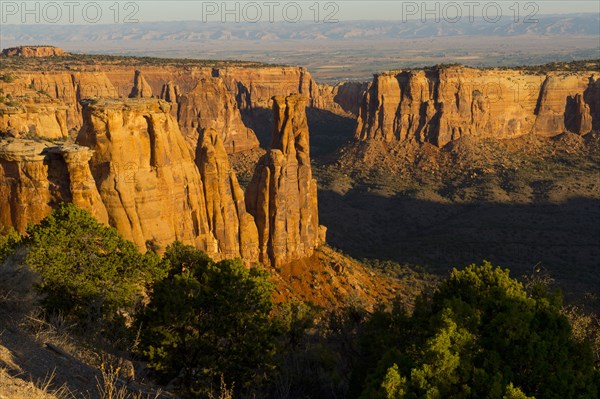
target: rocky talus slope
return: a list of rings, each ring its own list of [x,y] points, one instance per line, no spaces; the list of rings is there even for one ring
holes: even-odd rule
[[[518,137],[530,133],[546,136],[552,136],[568,131],[582,135],[600,127],[600,75],[597,71],[559,72],[537,74],[514,70],[480,70],[459,66],[383,73],[376,75],[362,101],[359,113],[356,137],[361,140],[402,141],[413,141],[441,146],[463,137],[491,137],[499,139]]]

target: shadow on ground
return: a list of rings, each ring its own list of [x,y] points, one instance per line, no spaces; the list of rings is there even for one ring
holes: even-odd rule
[[[481,202],[464,204],[416,199],[406,195],[383,196],[355,187],[344,194],[328,190],[319,191],[320,223],[328,227],[327,241],[331,245],[356,258],[375,258],[422,266],[432,273],[446,275],[452,267],[461,267],[484,259],[511,269],[511,275],[518,277],[531,274],[536,265],[551,275],[570,299],[582,299],[585,293],[600,294],[600,200],[584,198],[573,198],[561,203],[537,202],[526,204]]]

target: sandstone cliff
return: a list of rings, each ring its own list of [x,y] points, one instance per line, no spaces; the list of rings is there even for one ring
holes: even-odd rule
[[[22,234],[29,223],[37,223],[49,214],[53,206],[60,202],[72,202],[78,206],[89,211],[102,223],[108,223],[108,216],[95,185],[87,162],[91,156],[89,149],[77,145],[61,146],[27,140],[8,139],[0,141],[0,199],[0,227],[13,227]]]
[[[278,266],[296,259],[311,256],[315,247],[319,244],[319,232],[316,182],[312,177],[309,153],[309,136],[305,110],[307,99],[297,95],[285,97],[275,97],[273,102],[274,128],[270,151],[260,159],[246,193],[246,203],[248,211],[254,216],[258,228],[259,246],[259,260],[264,263]]]
[[[66,131],[72,130],[77,131],[82,127],[82,112],[79,101],[86,98],[116,97],[118,92],[104,72],[89,72],[26,72],[15,75],[14,82],[0,84],[0,88],[4,91],[5,95],[10,95],[14,98],[24,97],[29,98],[42,96],[51,99],[54,106],[65,106],[66,120]],[[41,124],[38,128],[44,128]]]
[[[172,104],[171,113],[177,115],[181,130],[187,135],[192,132],[190,143],[196,144],[197,126],[214,128],[220,132],[229,153],[244,151],[257,148],[259,144],[254,132],[261,131],[265,136],[269,136],[269,127],[272,123],[270,110],[272,97],[298,93],[310,99],[307,104],[349,117],[356,113],[360,98],[364,89],[360,84],[346,83],[331,87],[318,85],[304,67],[263,67],[247,68],[239,67],[217,68],[202,67],[188,68],[173,66],[160,67],[151,65],[140,67],[134,71],[132,67],[111,64],[69,68],[67,60],[62,70],[16,72],[13,84],[0,81],[0,86],[5,93],[17,97],[32,90],[42,92],[66,107],[66,131],[79,131],[83,122],[80,101],[89,98],[104,98],[149,97],[156,95]],[[186,101],[186,107],[180,107],[180,101]]]
[[[233,68],[215,69],[213,75],[223,78],[228,90],[234,94],[239,106],[243,110],[255,108],[271,108],[273,96],[286,96],[292,94],[300,94],[312,101],[313,96],[318,95],[318,86],[306,69],[302,67],[276,67],[254,68]]]
[[[389,142],[409,140],[431,143],[440,146],[464,136],[507,138],[517,137],[531,132],[542,135],[553,136],[569,129],[578,134],[586,134],[598,116],[598,111],[589,106],[595,101],[591,93],[598,84],[600,74],[593,72],[552,72],[545,76],[510,70],[480,70],[463,67],[449,67],[430,70],[392,72],[376,75],[360,106],[356,135],[360,140],[377,139]]]
[[[200,134],[206,129],[213,129],[218,132],[228,153],[232,154],[258,148],[259,143],[253,130],[246,127],[243,122],[235,99],[225,86],[220,78],[207,77],[199,79],[196,87],[189,92],[177,97],[177,114],[178,122],[182,132],[190,144],[195,148]],[[171,89],[165,88],[165,96],[173,97],[171,91],[176,92],[175,88]]]

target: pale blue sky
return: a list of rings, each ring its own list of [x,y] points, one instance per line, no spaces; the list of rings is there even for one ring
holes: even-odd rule
[[[135,1],[119,0],[72,1],[76,5],[71,9],[65,7],[63,1],[19,1],[0,0],[0,22],[12,24],[33,23],[53,23],[57,24],[82,23],[92,20],[96,23],[122,23],[127,19],[142,22],[161,21],[198,20],[233,22],[237,21],[261,22],[288,20],[316,20],[320,22],[328,18],[333,21],[338,20],[396,20],[422,18],[422,11],[430,10],[424,14],[429,22],[437,16],[442,19],[453,20],[459,15],[466,21],[471,15],[480,18],[485,14],[492,19],[499,13],[504,16],[523,18],[532,15],[600,12],[600,4],[598,0],[561,1],[557,0],[521,1],[512,0],[506,1],[468,0],[446,1],[423,1],[379,0],[369,1],[347,0],[330,1],[302,0],[208,1],[193,0],[183,1],[139,0]],[[84,8],[87,18],[82,17]]]

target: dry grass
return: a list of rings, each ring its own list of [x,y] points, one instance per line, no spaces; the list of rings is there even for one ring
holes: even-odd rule
[[[208,398],[211,399],[233,399],[234,395],[234,384],[231,385],[231,387],[228,387],[224,379],[223,375],[221,375],[220,387],[219,388],[218,394],[211,391],[209,394]]]
[[[36,382],[23,379],[18,375],[14,376],[5,369],[0,367],[0,399],[75,399],[75,397],[64,385],[56,389],[52,388],[54,377],[54,371],[45,378]]]
[[[12,314],[24,314],[30,312],[37,306],[38,300],[38,295],[33,287],[38,278],[36,274],[23,265],[24,253],[18,253],[9,257],[2,263],[0,263],[0,311]]]
[[[136,392],[129,388],[129,384],[133,378],[125,363],[122,359],[112,356],[103,356],[100,367],[101,377],[96,379],[96,387],[101,399],[157,399],[162,397],[162,393],[160,389],[153,393]],[[122,378],[130,379],[127,381]]]

